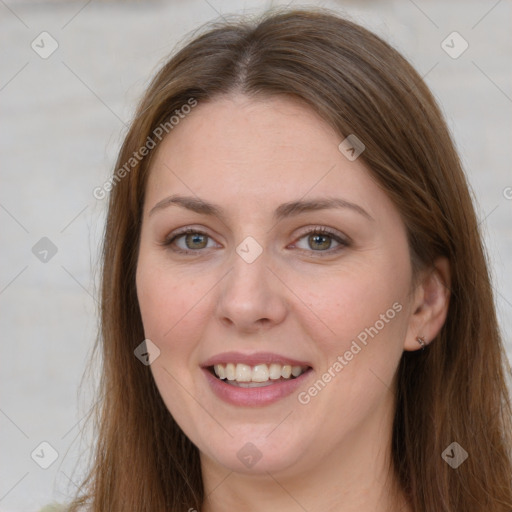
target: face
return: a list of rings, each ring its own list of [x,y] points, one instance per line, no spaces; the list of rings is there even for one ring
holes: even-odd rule
[[[388,442],[385,434],[394,410],[392,387],[412,311],[410,305],[411,267],[405,227],[394,205],[376,184],[361,159],[350,161],[338,147],[342,139],[309,108],[290,99],[251,100],[243,96],[229,96],[199,105],[163,141],[153,159],[146,190],[137,274],[137,292],[146,336],[159,348],[160,354],[150,367],[159,391],[171,415],[201,452],[202,461],[238,472],[284,474],[305,471],[369,442]]]

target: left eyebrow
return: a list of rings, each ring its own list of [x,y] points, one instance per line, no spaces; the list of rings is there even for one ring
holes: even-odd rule
[[[274,214],[275,219],[278,220],[305,212],[322,210],[326,209],[343,208],[347,208],[364,216],[369,220],[374,221],[373,217],[362,207],[356,204],[340,198],[319,198],[306,201],[302,200],[285,203],[279,206],[276,210]]]
[[[341,208],[349,209],[365,217],[369,220],[374,221],[374,218],[363,208],[356,204],[340,198],[320,198],[308,200],[297,200],[281,204],[274,212],[274,219],[277,221],[306,212],[316,211],[328,209]],[[163,199],[156,204],[149,212],[149,216],[160,210],[164,209],[172,205],[177,205],[195,212],[201,214],[212,216],[217,216],[221,219],[225,217],[223,209],[219,206],[211,203],[199,198],[187,196],[174,195]]]

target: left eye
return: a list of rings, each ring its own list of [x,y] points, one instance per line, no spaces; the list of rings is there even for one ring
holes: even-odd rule
[[[295,245],[299,248],[305,250],[312,250],[316,252],[324,252],[331,249],[336,249],[342,246],[348,245],[347,242],[335,234],[325,230],[315,230],[303,235]],[[299,245],[302,244],[306,243],[306,247]],[[337,244],[333,248],[333,243]]]

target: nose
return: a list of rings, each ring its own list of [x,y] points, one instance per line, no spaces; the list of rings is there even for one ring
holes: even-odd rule
[[[233,256],[233,265],[232,269],[221,283],[216,310],[216,316],[225,326],[242,332],[251,333],[270,328],[281,323],[287,315],[287,304],[285,294],[285,287],[268,266],[269,262],[264,252],[254,262],[248,263],[236,253]]]

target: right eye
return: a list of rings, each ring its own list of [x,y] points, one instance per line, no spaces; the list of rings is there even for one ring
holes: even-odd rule
[[[202,231],[195,229],[188,228],[175,234],[166,240],[163,245],[169,247],[176,252],[187,253],[197,252],[203,249],[215,247],[215,243],[211,237]],[[212,245],[207,245],[211,242]]]

